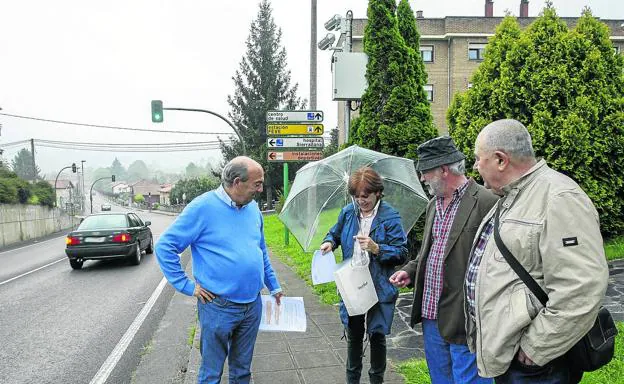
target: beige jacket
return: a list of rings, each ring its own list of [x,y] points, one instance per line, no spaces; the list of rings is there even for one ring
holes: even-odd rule
[[[550,297],[545,309],[509,266],[496,246],[493,233],[489,238],[479,267],[475,290],[476,317],[475,321],[466,315],[468,345],[472,351],[477,353],[478,374],[485,377],[494,377],[505,373],[520,347],[538,365],[543,365],[565,353],[591,328],[607,288],[608,272],[597,212],[590,199],[576,183],[566,176],[549,168],[543,159],[520,179],[504,187],[499,231],[505,245]],[[483,226],[494,214],[495,206],[484,219],[477,233],[477,240]]]

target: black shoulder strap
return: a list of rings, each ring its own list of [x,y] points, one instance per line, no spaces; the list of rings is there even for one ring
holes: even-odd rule
[[[511,253],[501,239],[499,232],[499,219],[501,203],[503,199],[499,199],[495,213],[494,234],[495,241],[498,248],[507,262],[525,284],[541,302],[545,307],[548,300],[548,296],[532,277]]]

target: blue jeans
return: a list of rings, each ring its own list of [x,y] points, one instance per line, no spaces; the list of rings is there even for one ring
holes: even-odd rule
[[[582,377],[582,372],[572,369],[564,358],[558,358],[550,362],[543,366],[528,366],[520,363],[515,356],[509,368],[503,375],[494,378],[497,384],[558,384],[579,383]]]
[[[198,384],[219,384],[221,378],[226,357],[228,357],[229,377],[229,383],[249,383],[251,376],[251,365],[254,347],[261,319],[262,307],[260,294],[255,301],[245,304],[239,304],[220,297],[215,297],[212,302],[203,304],[198,300],[198,308],[201,331],[200,349],[202,358],[198,379]]]
[[[422,324],[424,340],[425,355],[432,384],[443,384],[448,383],[452,384],[475,383],[493,383],[492,379],[483,378],[478,375],[476,363],[476,355],[470,352],[468,346],[464,344],[455,344],[449,343],[440,335],[436,320],[423,319]]]

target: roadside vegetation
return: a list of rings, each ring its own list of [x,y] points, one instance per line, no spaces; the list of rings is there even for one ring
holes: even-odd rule
[[[52,188],[48,182],[41,180],[31,183],[21,178],[16,173],[0,166],[0,204],[23,204],[40,205],[52,207],[54,203],[54,193]]]

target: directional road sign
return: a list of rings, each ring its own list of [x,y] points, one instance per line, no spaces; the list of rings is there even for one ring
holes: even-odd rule
[[[267,124],[267,135],[322,135],[324,132],[324,126],[321,124]]]
[[[323,121],[323,111],[292,110],[286,111],[277,111],[267,111],[266,120],[268,122],[312,122],[319,123]]]
[[[283,152],[269,151],[267,157],[270,162],[298,161],[313,161],[322,160],[323,156],[321,151],[287,151]]]
[[[267,146],[269,149],[278,148],[297,148],[301,149],[306,148],[324,148],[324,141],[323,137],[276,137],[272,138],[267,138]]]

